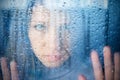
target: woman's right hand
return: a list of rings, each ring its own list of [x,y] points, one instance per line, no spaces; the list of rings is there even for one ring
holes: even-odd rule
[[[1,63],[1,67],[3,80],[19,80],[18,76],[17,65],[15,61],[11,61],[10,64],[10,70],[9,70],[7,62],[7,59],[4,57],[2,57],[0,63]]]

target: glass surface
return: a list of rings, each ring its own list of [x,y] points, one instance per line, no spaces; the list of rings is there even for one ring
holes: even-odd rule
[[[0,5],[0,55],[1,57],[5,56],[10,63],[11,60],[15,60],[17,62],[20,80],[73,80],[77,80],[77,76],[80,74],[84,74],[88,80],[94,80],[92,67],[90,57],[90,53],[92,49],[98,50],[101,62],[103,64],[102,48],[106,45],[112,46],[112,51],[120,51],[120,44],[120,36],[119,38],[120,30],[120,9],[119,0],[113,1],[115,0],[58,0],[5,0],[1,0]]]

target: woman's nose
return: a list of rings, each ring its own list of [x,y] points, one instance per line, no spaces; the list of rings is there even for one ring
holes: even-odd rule
[[[55,27],[52,27],[49,31],[48,37],[49,47],[54,50],[58,50],[60,46],[59,45],[59,36],[58,32]]]

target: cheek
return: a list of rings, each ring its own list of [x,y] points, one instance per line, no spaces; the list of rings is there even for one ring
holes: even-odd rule
[[[43,33],[37,32],[33,30],[30,30],[29,33],[29,37],[32,48],[33,49],[35,53],[37,53],[41,51],[46,51],[44,50],[46,47],[46,42],[45,35]]]
[[[64,34],[65,38],[64,36],[64,44],[65,48],[70,48],[70,35],[67,30]]]

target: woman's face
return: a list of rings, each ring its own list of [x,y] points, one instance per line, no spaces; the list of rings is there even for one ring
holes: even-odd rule
[[[68,14],[62,11],[58,10],[53,10],[51,11],[42,6],[39,5],[34,7],[33,8],[31,19],[30,26],[28,33],[29,31],[29,37],[31,44],[33,50],[36,56],[42,63],[44,65],[47,67],[51,67],[52,68],[60,66],[62,64],[69,58],[70,54],[69,47],[70,49],[70,41],[68,37],[69,37],[68,33],[68,29],[66,27],[69,23],[68,16],[69,18]]]

